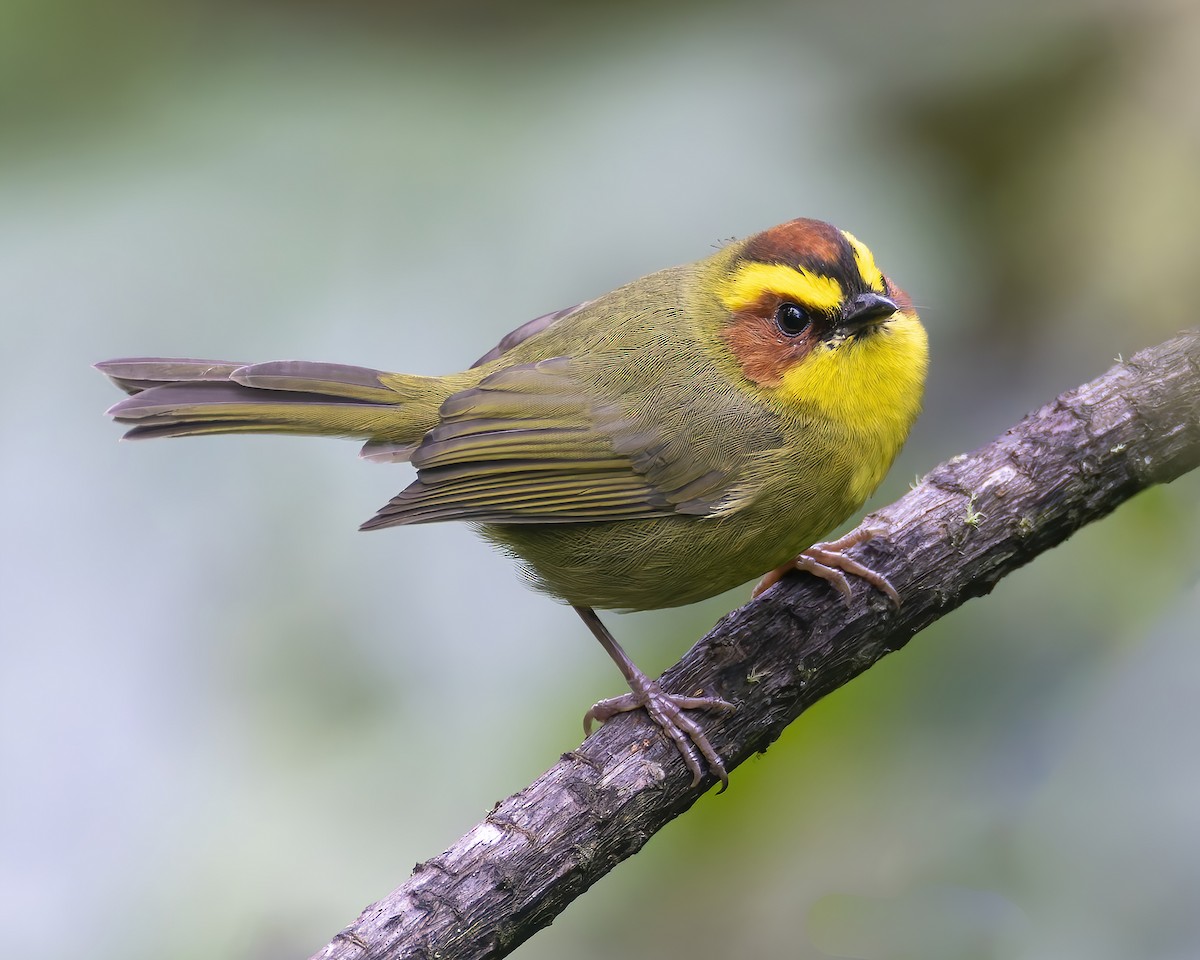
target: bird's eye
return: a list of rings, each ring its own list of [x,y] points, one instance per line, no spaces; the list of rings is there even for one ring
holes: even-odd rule
[[[775,313],[775,321],[781,332],[790,337],[794,337],[802,333],[809,327],[811,320],[809,313],[799,305],[793,302],[783,302],[777,309]]]

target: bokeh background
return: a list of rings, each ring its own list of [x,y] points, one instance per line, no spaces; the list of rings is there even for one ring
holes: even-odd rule
[[[121,445],[100,412],[117,396],[87,364],[119,355],[324,359],[433,374],[465,365],[516,324],[799,214],[827,218],[856,232],[921,306],[934,348],[926,414],[875,502],[886,503],[941,459],[984,443],[1026,411],[1195,320],[1200,244],[1200,6],[1184,1],[552,3],[9,1],[0,6],[0,436],[0,940],[13,957],[302,958],[577,742],[580,713],[621,681],[570,611],[526,590],[507,561],[455,525],[358,535],[354,527],[409,480],[407,468],[364,465],[348,442],[243,437]],[[1149,492],[943,621],[807,714],[764,756],[736,771],[728,794],[707,797],[521,950],[521,957],[1188,958],[1200,955],[1200,476]],[[646,669],[662,670],[746,592],[691,608],[611,620]]]

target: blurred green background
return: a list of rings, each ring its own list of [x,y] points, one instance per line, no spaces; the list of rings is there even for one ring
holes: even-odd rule
[[[571,612],[524,589],[508,562],[456,525],[359,535],[354,528],[410,479],[406,468],[360,464],[350,443],[235,437],[121,446],[100,413],[117,395],[87,364],[119,355],[324,359],[428,374],[462,367],[520,322],[797,215],[821,216],[857,233],[923,310],[934,352],[926,413],[876,502],[888,502],[941,459],[982,444],[1034,406],[1196,320],[1200,235],[1200,9],[1193,2],[853,2],[428,4],[9,0],[0,9],[0,321],[3,325],[0,737],[0,940],[14,957],[301,958],[577,742],[583,709],[622,683]],[[782,740],[581,899],[519,953],[523,957],[1179,958],[1200,956],[1200,476],[1149,492],[945,620],[808,713]],[[685,610],[609,619],[646,670],[662,670],[746,591]]]

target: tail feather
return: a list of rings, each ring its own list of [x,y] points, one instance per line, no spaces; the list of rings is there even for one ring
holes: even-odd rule
[[[381,377],[392,376],[373,369],[348,365],[300,361],[274,361],[241,366],[228,375],[231,380],[246,387],[313,393],[373,403],[396,404],[401,399],[395,390],[385,384]]]
[[[95,365],[129,396],[107,411],[118,422],[131,425],[124,437],[131,439],[230,433],[263,433],[325,435],[366,439],[369,447],[387,445],[396,452],[389,459],[401,459],[400,453],[413,447],[436,420],[437,409],[447,392],[437,379],[393,374],[356,366],[298,361],[279,361],[256,364],[161,358],[131,358],[103,362]]]
[[[100,362],[93,365],[126,393],[134,394],[152,387],[175,382],[191,382],[201,380],[225,380],[235,370],[245,365],[233,362],[186,359],[148,358],[127,358]]]

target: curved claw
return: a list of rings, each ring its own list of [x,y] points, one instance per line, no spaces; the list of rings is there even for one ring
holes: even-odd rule
[[[793,570],[802,570],[818,576],[830,583],[841,594],[847,605],[851,603],[851,589],[846,573],[864,580],[885,594],[898,609],[901,604],[900,596],[887,578],[859,562],[844,555],[843,551],[873,538],[883,531],[873,527],[861,527],[836,541],[815,544],[803,552],[793,560],[767,573],[754,588],[752,596],[756,598]]]

